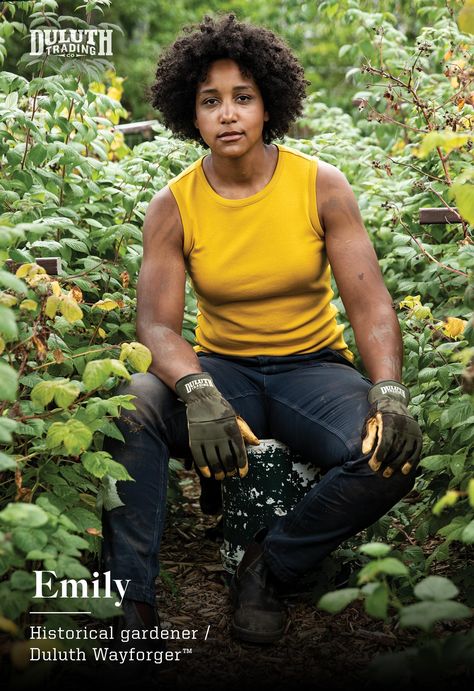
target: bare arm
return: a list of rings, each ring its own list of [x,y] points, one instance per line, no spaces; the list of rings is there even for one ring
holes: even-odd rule
[[[403,354],[403,346],[399,323],[389,294],[384,284],[375,252],[363,223],[355,196],[345,176],[336,167],[319,161],[317,181],[317,201],[320,218],[325,230],[327,254],[342,300],[355,335],[356,343],[368,375],[374,383],[384,380],[401,381]]]
[[[139,341],[149,348],[153,359],[149,370],[174,390],[176,381],[187,374],[202,372],[198,358],[191,345],[181,337],[181,333],[184,310],[185,270],[183,252],[183,234],[180,216],[175,200],[167,186],[159,192],[150,203],[144,220],[143,243],[144,255],[137,286],[137,333]]]

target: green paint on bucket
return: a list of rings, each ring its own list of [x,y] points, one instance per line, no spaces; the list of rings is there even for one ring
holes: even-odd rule
[[[316,466],[309,464],[283,444],[273,439],[262,440],[258,446],[246,446],[249,464],[249,472],[243,480],[237,477],[226,478],[223,482],[223,520],[224,540],[221,550],[222,564],[226,571],[233,573],[241,559],[246,547],[257,530],[264,525],[270,526],[278,517],[285,515],[298,503],[319,478],[319,471]]]

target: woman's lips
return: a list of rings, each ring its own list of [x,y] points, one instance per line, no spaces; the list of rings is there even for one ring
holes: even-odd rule
[[[230,133],[228,134],[221,135],[218,137],[220,141],[231,142],[236,141],[242,137],[244,135],[241,133]]]

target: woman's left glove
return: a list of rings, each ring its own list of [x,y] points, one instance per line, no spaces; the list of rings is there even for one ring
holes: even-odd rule
[[[362,454],[372,453],[368,464],[374,472],[381,472],[384,477],[389,478],[397,469],[406,475],[419,463],[422,447],[422,433],[418,424],[407,408],[410,398],[408,389],[397,381],[381,381],[371,387],[368,393],[368,400],[371,405],[369,412],[364,422],[362,433]]]

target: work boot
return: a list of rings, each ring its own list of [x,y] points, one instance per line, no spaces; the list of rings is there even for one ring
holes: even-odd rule
[[[159,617],[155,607],[147,603],[125,599],[122,603],[123,614],[110,619],[114,639],[98,639],[95,643],[96,648],[108,648],[111,654],[104,659],[93,657],[89,654],[87,663],[66,663],[55,666],[47,683],[48,691],[84,691],[84,688],[102,686],[117,690],[134,691],[137,687],[137,680],[151,688],[154,686],[162,691],[167,691],[176,688],[177,671],[174,666],[165,660],[165,642],[158,637],[154,639],[146,638],[135,639],[128,633],[130,639],[122,641],[121,632],[125,630],[136,631],[151,630],[157,627],[157,632],[161,631]],[[121,652],[125,653],[131,649],[142,652],[154,651],[163,652],[162,661],[157,663],[152,660],[125,659],[123,663],[113,658]]]
[[[140,602],[129,599],[123,599],[122,606],[123,614],[113,618],[113,624],[114,636],[116,640],[120,640],[120,631],[123,629],[152,629],[156,627],[160,630],[160,622],[158,613],[156,607],[145,602]],[[159,638],[157,642],[162,646],[158,649],[164,649],[164,644]]]
[[[115,652],[133,650],[142,652],[163,653],[163,660],[159,663],[152,660],[128,660],[124,663],[116,662],[102,666],[101,671],[109,682],[112,678],[120,683],[125,688],[134,687],[138,677],[143,681],[160,683],[160,688],[169,688],[165,685],[176,677],[176,671],[170,664],[165,661],[166,643],[159,636],[161,629],[160,620],[156,607],[147,603],[128,599],[122,601],[123,614],[115,617],[112,621],[114,640],[112,645]],[[158,637],[132,638],[132,631],[153,631],[158,632]],[[122,641],[122,633],[125,629],[130,631],[128,641],[126,635]]]
[[[230,584],[230,596],[234,611],[232,622],[232,632],[235,637],[244,642],[266,644],[276,642],[284,633],[287,618],[285,609],[278,597],[277,592],[278,580],[274,576],[265,562],[263,552],[262,542],[268,531],[265,527],[256,533],[254,540],[247,548]]]

